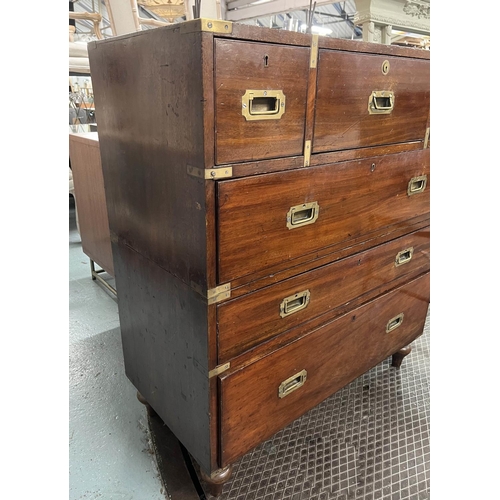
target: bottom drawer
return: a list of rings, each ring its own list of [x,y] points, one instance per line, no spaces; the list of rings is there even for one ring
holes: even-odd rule
[[[423,332],[429,301],[429,272],[427,274],[357,308],[288,345],[236,372],[219,375],[221,414],[221,467],[228,465],[291,422],[401,348],[411,342]]]

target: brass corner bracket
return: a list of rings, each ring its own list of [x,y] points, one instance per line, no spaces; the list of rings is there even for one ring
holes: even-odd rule
[[[223,20],[216,20],[204,18],[198,18],[182,23],[180,26],[180,33],[183,34],[197,32],[210,32],[220,34],[231,34],[233,30],[233,24],[231,21]]]
[[[207,294],[208,304],[212,304],[217,303],[228,298],[230,298],[231,294],[231,287],[230,282],[211,289],[207,289]]]
[[[209,378],[213,378],[213,377],[218,375],[226,371],[230,368],[230,362],[225,363],[225,364],[217,366],[213,369],[209,371]]]
[[[203,169],[187,165],[187,171],[188,175],[199,178],[209,180],[217,180],[232,177],[232,167],[213,168],[209,169]]]

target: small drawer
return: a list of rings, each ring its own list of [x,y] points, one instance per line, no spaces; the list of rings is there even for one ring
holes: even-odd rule
[[[370,232],[391,226],[405,227],[410,219],[429,213],[429,150],[425,149],[333,164],[259,175],[238,179],[229,179],[218,183],[218,263],[219,283],[224,283],[272,267],[273,271],[290,268],[294,259],[307,255],[314,257],[314,252],[335,245],[336,250],[349,247],[354,238],[370,240]]]
[[[430,60],[369,54],[358,54],[322,49],[319,54],[316,111],[314,128],[313,153],[424,140],[430,109]]]
[[[219,304],[217,310],[219,364],[225,363],[232,358],[261,343],[311,319],[334,310],[359,297],[385,286],[397,286],[406,275],[411,274],[415,277],[428,271],[430,267],[430,231],[428,227],[416,232],[294,277],[230,301]]]
[[[304,47],[256,43],[231,40],[215,39],[215,142],[216,164],[221,164],[299,155],[303,154],[306,98],[309,69],[309,49]]]
[[[221,436],[222,466],[233,463],[244,454],[288,424],[416,338],[423,332],[429,300],[429,275],[427,274],[354,310],[313,332],[234,373],[223,374],[218,377],[221,397]]]

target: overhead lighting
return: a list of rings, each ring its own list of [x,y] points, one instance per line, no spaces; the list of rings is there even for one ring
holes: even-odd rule
[[[332,29],[326,27],[320,26],[312,26],[311,28],[311,32],[315,34],[322,35],[327,35],[332,33]]]
[[[332,29],[322,26],[314,26],[314,24],[311,28],[311,33],[326,36],[324,35],[328,35],[332,33]],[[306,24],[302,23],[300,26],[300,31],[305,32],[307,28]]]

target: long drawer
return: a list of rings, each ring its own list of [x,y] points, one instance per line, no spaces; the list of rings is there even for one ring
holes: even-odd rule
[[[410,219],[429,213],[429,149],[414,151],[282,172],[264,174],[246,178],[228,180],[218,183],[218,275],[220,284],[274,266],[274,270],[289,268],[292,260],[309,253],[313,259],[315,251],[333,245],[347,248],[353,239],[366,236],[369,240],[371,232],[388,226],[409,227]]]
[[[220,375],[219,379],[221,422],[221,452],[222,466],[232,463],[241,456],[341,388],[419,336],[423,330],[429,302],[429,273],[335,319],[336,320],[238,371]]]
[[[218,305],[217,312],[218,336],[218,362],[223,363],[266,340],[320,315],[334,310],[351,301],[383,286],[395,286],[401,283],[401,279],[410,274],[415,277],[428,271],[430,267],[429,254],[429,227],[368,250],[359,253],[230,301]]]
[[[305,47],[216,39],[215,44],[215,151],[217,164],[299,155],[303,154],[307,85],[309,70],[309,49]]]
[[[430,97],[430,67],[429,60],[387,56],[374,54],[359,54],[330,50],[320,50],[318,68],[317,96],[313,146],[314,153],[413,141],[424,140],[429,115]]]

